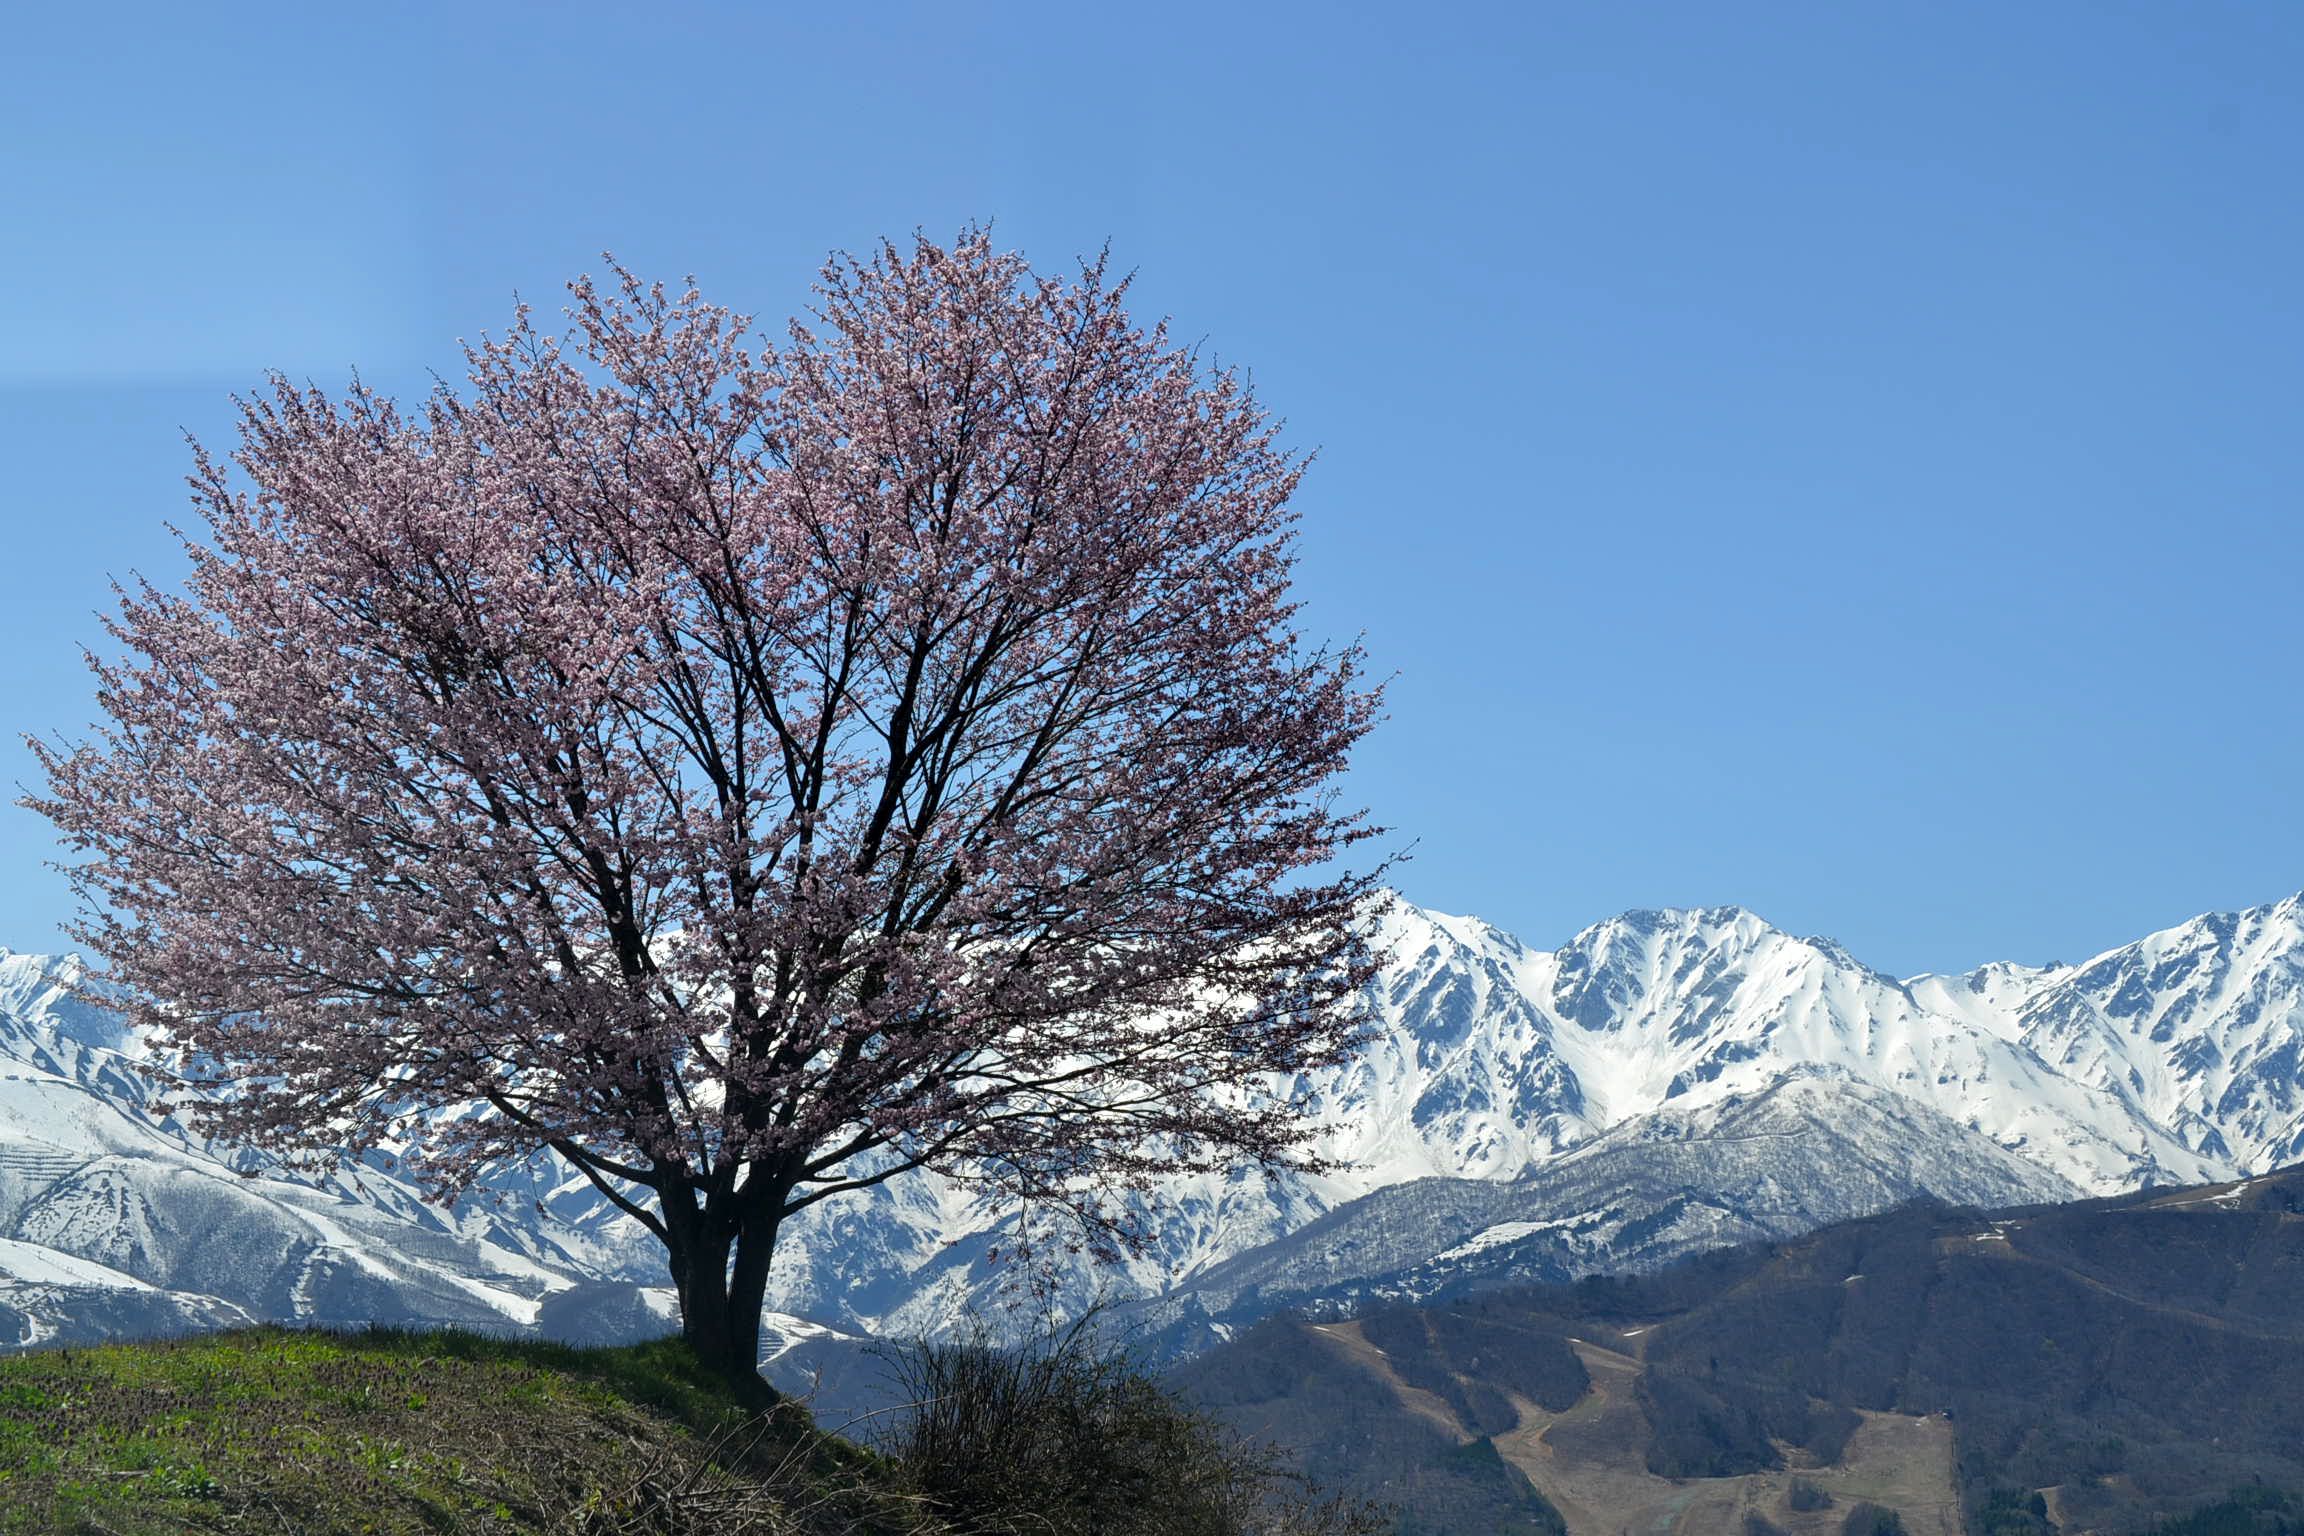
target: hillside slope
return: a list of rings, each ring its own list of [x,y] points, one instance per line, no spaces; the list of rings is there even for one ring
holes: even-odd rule
[[[2304,1168],[2242,1182],[1986,1214],[1921,1205],[1772,1244],[1702,1255],[1648,1277],[1508,1290],[1332,1321],[1272,1320],[1180,1367],[1174,1379],[1242,1425],[1297,1446],[1309,1470],[1377,1495],[1491,1452],[1556,1508],[1571,1536],[1641,1529],[1690,1535],[1737,1528],[1749,1509],[1788,1531],[1824,1536],[1860,1501],[1897,1509],[1909,1530],[1953,1536],[1999,1492],[2020,1504],[2037,1490],[2055,1529],[2131,1531],[2255,1481],[2304,1491]],[[1530,1519],[1525,1500],[1484,1507],[1424,1531],[1437,1536]],[[1832,1502],[1795,1495],[1796,1481]]]
[[[261,1328],[168,1343],[31,1351],[0,1361],[0,1532],[39,1536],[70,1530],[125,1536],[267,1530],[310,1536],[397,1536],[450,1531],[477,1536],[620,1532],[722,1536],[931,1531],[881,1461],[813,1427],[796,1407],[753,1421],[675,1345],[588,1351],[455,1333],[368,1332],[350,1335]]]

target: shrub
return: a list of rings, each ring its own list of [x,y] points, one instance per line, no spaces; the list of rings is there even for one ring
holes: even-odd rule
[[[1906,1536],[1904,1524],[1896,1511],[1867,1502],[1860,1501],[1851,1507],[1842,1525],[1843,1536]]]
[[[1998,1489],[1989,1494],[1978,1513],[1977,1526],[1982,1536],[2047,1536],[2055,1529],[2048,1518],[2045,1500],[2040,1492],[2025,1493],[2012,1489]]]
[[[1011,1349],[977,1341],[912,1344],[893,1353],[895,1375],[908,1401],[882,1436],[883,1448],[901,1465],[904,1482],[955,1530],[974,1536],[1369,1536],[1382,1526],[1370,1509],[1338,1499],[1320,1499],[1289,1474],[1277,1450],[1245,1440],[1210,1416],[1189,1407],[1160,1385],[1131,1353],[1110,1347],[1084,1320]]]
[[[1829,1508],[1833,1501],[1829,1493],[1810,1480],[1801,1478],[1792,1478],[1787,1491],[1787,1504],[1792,1510],[1805,1512]]]

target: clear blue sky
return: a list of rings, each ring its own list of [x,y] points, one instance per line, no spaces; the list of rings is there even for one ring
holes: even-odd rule
[[[1365,635],[1397,682],[1353,787],[1417,851],[1401,882],[1418,902],[1484,915],[1544,945],[1625,906],[1736,902],[1900,972],[2080,956],[2205,909],[2266,901],[2304,886],[2299,582],[2304,561],[2304,6],[2140,3],[1301,5],[789,5],[25,7],[14,13],[0,120],[0,781],[26,777],[17,729],[78,728],[92,708],[76,657],[111,573],[178,571],[162,520],[184,517],[182,428],[220,438],[229,394],[269,368],[412,391],[522,294],[546,304],[603,250],[776,320],[796,308],[826,250],[981,218],[1042,264],[1110,242],[1147,306],[1240,363],[1321,461],[1306,491],[1303,579],[1316,629]],[[0,945],[48,947],[64,900],[41,823],[0,811]]]

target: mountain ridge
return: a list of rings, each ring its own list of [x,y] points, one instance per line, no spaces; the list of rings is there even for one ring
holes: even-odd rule
[[[1939,1183],[1858,1180],[1810,1160],[1771,1175],[1803,1181],[1767,1219],[1724,1240],[1785,1235],[1780,1221],[1861,1214],[1847,1199],[1986,1198],[2009,1188],[2009,1156],[2038,1173],[2033,1189],[2107,1194],[2162,1183],[2208,1183],[2304,1157],[2304,895],[2235,912],[2206,914],[2068,967],[1992,963],[1955,976],[1889,977],[1827,938],[1797,938],[1740,907],[1636,909],[1588,926],[1556,950],[1537,950],[1491,924],[1396,902],[1373,937],[1389,959],[1367,994],[1375,1025],[1367,1051],[1346,1066],[1273,1084],[1305,1101],[1331,1172],[1264,1179],[1238,1169],[1116,1194],[1152,1225],[1153,1247],[1110,1271],[1079,1262],[1057,1276],[1063,1304],[1187,1296],[1214,1272],[1369,1197],[1431,1179],[1502,1189],[1618,1142],[1667,1148],[1703,1120],[1802,1080],[1839,1083],[1920,1143]],[[630,1328],[665,1315],[657,1261],[647,1237],[580,1180],[542,1160],[496,1171],[471,1202],[443,1213],[384,1168],[360,1167],[314,1185],[324,1209],[238,1149],[210,1147],[156,1111],[135,1066],[140,1046],[112,1017],[74,996],[77,961],[0,953],[0,1236],[96,1265],[136,1257],[126,1212],[156,1208],[134,1161],[177,1164],[170,1180],[228,1174],[326,1252],[430,1245],[441,1305],[475,1296],[507,1326],[532,1327],[548,1314]],[[786,1229],[772,1280],[771,1308],[851,1333],[936,1332],[998,1303],[1014,1276],[991,1253],[1010,1244],[1012,1215],[925,1173],[816,1209]],[[1584,1250],[1588,1264],[1662,1262],[1646,1236],[1631,1248]],[[164,1288],[170,1267],[149,1255],[121,1272]],[[516,1303],[487,1295],[517,1269]],[[1682,1210],[1725,1208],[1715,1188]],[[1524,1208],[1492,1225],[1555,1219]]]

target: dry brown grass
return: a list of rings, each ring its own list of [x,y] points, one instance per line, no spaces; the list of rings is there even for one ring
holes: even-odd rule
[[[1781,1470],[1721,1478],[1665,1478],[1648,1471],[1645,1458],[1651,1432],[1632,1391],[1642,1366],[1635,1354],[1583,1340],[1573,1346],[1592,1377],[1592,1390],[1566,1411],[1552,1414],[1526,1399],[1515,1400],[1522,1416],[1520,1427],[1496,1438],[1497,1451],[1523,1471],[1560,1511],[1573,1536],[1707,1536],[1743,1530],[1745,1513],[1756,1511],[1792,1536],[1836,1536],[1848,1507],[1861,1499],[1900,1511],[1910,1536],[1961,1536],[1952,1426],[1943,1419],[1866,1412],[1837,1463],[1821,1467],[1795,1448],[1783,1448],[1787,1465]],[[1785,1497],[1795,1476],[1819,1485],[1834,1497],[1831,1508],[1811,1512],[1793,1511]]]

